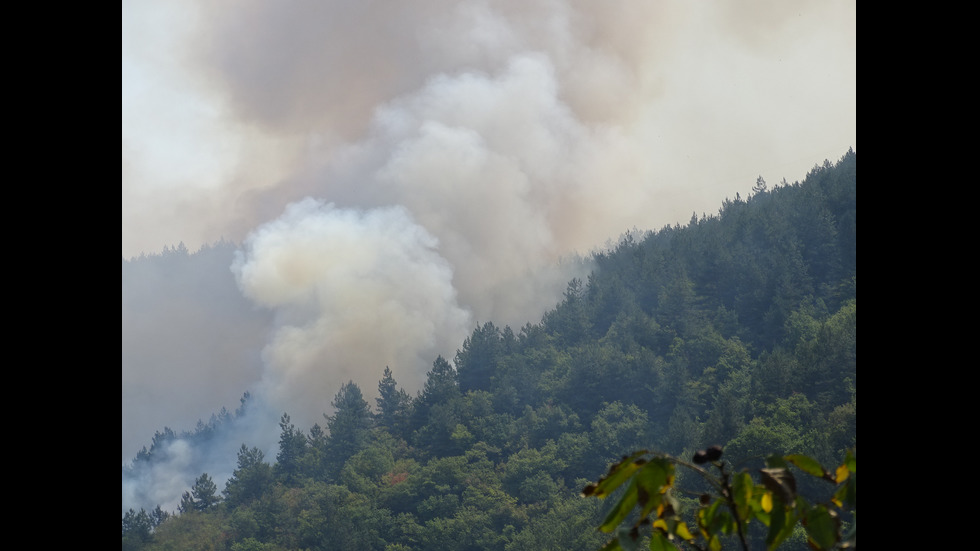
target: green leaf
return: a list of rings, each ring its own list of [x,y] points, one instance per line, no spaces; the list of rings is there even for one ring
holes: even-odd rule
[[[771,550],[776,548],[780,545],[792,534],[798,519],[796,515],[795,509],[782,502],[777,500],[770,514],[770,519],[769,530],[766,539],[767,550]]]
[[[785,459],[807,473],[820,478],[829,477],[828,473],[819,462],[812,458],[801,454],[793,454],[784,456]]]
[[[678,549],[667,537],[664,533],[655,529],[651,536],[649,547],[651,551],[678,551]]]
[[[762,485],[754,485],[752,489],[752,495],[749,503],[753,517],[759,520],[765,525],[769,526],[769,513],[767,509],[771,510],[772,504],[772,494]]]
[[[707,507],[699,510],[697,516],[699,523],[699,527],[705,535],[706,538],[711,535],[723,533],[731,533],[734,529],[734,520],[725,507],[723,507],[723,501],[717,500]]]
[[[638,496],[637,486],[634,479],[627,488],[624,494],[616,505],[612,509],[607,516],[600,528],[602,532],[609,533],[613,531],[626,517],[636,504]]]
[[[663,498],[664,486],[669,486],[669,481],[673,473],[673,464],[663,459],[654,459],[647,463],[634,477],[638,488],[638,500],[642,508],[640,518],[645,518],[652,511],[659,506]]]
[[[777,540],[779,536],[784,530],[787,521],[786,514],[786,508],[781,503],[777,503],[770,513],[770,518],[769,529],[766,540],[767,549],[774,549],[779,543]]]
[[[646,461],[638,459],[647,452],[645,450],[636,452],[629,456],[625,456],[621,461],[611,465],[608,473],[600,479],[597,483],[588,485],[583,491],[583,495],[600,498],[604,498],[614,491],[631,477]]]
[[[809,510],[806,515],[804,526],[809,537],[816,546],[820,549],[830,549],[837,543],[838,539],[839,521],[824,505],[816,505]]]
[[[713,502],[709,505],[698,510],[696,514],[696,518],[698,522],[698,526],[704,536],[707,538],[714,532],[715,517],[722,502],[719,500]]]
[[[754,488],[754,483],[751,477],[748,473],[743,471],[734,475],[732,483],[733,499],[740,519],[748,519],[750,511],[752,510],[752,500]]]
[[[843,507],[850,509],[856,508],[856,477],[851,476],[836,490],[833,497],[833,501]]]

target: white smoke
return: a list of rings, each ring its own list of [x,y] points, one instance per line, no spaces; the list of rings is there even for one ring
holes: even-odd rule
[[[454,268],[460,300],[480,318],[517,325],[536,320],[542,309],[554,304],[554,298],[574,272],[555,269],[560,258],[593,247],[597,235],[616,236],[626,229],[617,215],[633,220],[638,205],[614,185],[596,185],[598,181],[633,182],[645,167],[644,155],[614,131],[590,127],[579,120],[560,99],[553,66],[544,54],[516,55],[496,73],[469,72],[432,77],[422,89],[377,108],[367,139],[350,146],[339,159],[314,174],[325,182],[338,182],[336,192],[346,202],[359,205],[400,204],[411,210],[418,222],[439,238],[441,252]]]
[[[251,398],[246,406],[212,427],[210,431],[185,431],[164,436],[158,431],[149,450],[152,459],[132,461],[123,465],[122,488],[122,514],[130,509],[151,511],[158,506],[166,512],[177,512],[183,492],[189,492],[198,477],[206,473],[217,486],[219,494],[237,466],[237,453],[243,444],[250,448],[255,447],[263,451],[268,462],[275,462],[281,411],[271,409],[267,403]]]
[[[276,312],[276,330],[263,354],[266,368],[258,387],[258,397],[289,410],[290,414],[307,422],[330,410],[330,402],[342,383],[352,380],[372,396],[384,366],[398,366],[405,380],[420,381],[436,355],[452,350],[464,339],[472,323],[469,313],[458,305],[452,281],[452,266],[437,252],[438,241],[413,219],[406,208],[398,206],[361,211],[342,209],[310,198],[288,206],[283,216],[258,228],[247,239],[232,268],[245,296]]]
[[[189,442],[185,440],[175,440],[159,450],[159,461],[153,469],[141,470],[133,476],[124,476],[122,486],[122,500],[124,513],[130,507],[143,508],[149,511],[158,505],[165,511],[176,512],[182,493],[190,489],[187,478],[188,472],[193,472],[194,460],[194,452]]]

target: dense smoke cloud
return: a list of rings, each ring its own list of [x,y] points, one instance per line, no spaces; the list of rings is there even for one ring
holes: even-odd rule
[[[452,266],[436,252],[437,240],[415,221],[404,207],[398,206],[365,211],[343,210],[310,198],[289,206],[283,216],[251,233],[232,268],[246,297],[276,311],[276,330],[263,354],[266,369],[258,387],[258,395],[271,403],[288,405],[290,413],[307,422],[330,409],[330,402],[340,384],[353,379],[369,396],[376,389],[383,366],[399,366],[404,380],[420,381],[436,355],[459,345],[471,324],[470,313],[458,305],[452,281]]]
[[[632,228],[653,229],[715,211],[724,198],[747,192],[760,174],[772,182],[801,179],[810,166],[855,147],[855,2],[738,3],[739,8],[704,3],[558,0],[432,0],[417,2],[232,1],[158,3],[130,0],[123,3],[123,258],[182,242],[192,250],[223,238],[242,244],[235,260],[220,273],[238,294],[270,317],[267,328],[252,324],[232,338],[216,338],[221,317],[202,323],[191,306],[151,311],[123,306],[123,461],[127,461],[163,425],[186,428],[250,390],[273,417],[287,410],[300,430],[320,422],[340,384],[353,379],[371,400],[384,366],[390,366],[399,384],[414,393],[438,353],[450,358],[477,322],[488,321],[516,328],[534,322],[559,300],[569,278],[587,273],[581,256]],[[174,448],[172,465],[190,481],[201,473],[203,451]],[[124,506],[155,506],[142,501],[166,492],[124,491]],[[248,443],[274,446],[275,422]],[[159,334],[180,345],[149,347]],[[232,341],[251,358],[236,358],[227,348]],[[227,441],[232,459],[241,441]]]

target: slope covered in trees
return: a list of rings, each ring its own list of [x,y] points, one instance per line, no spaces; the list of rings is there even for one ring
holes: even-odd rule
[[[837,162],[815,166],[802,182],[769,186],[760,179],[749,198],[725,200],[716,215],[694,215],[688,225],[625,235],[615,247],[595,254],[596,268],[586,280],[571,280],[562,300],[537,323],[515,329],[486,322],[476,327],[451,359],[435,357],[423,388],[415,397],[400,390],[389,369],[380,365],[377,404],[369,404],[362,389],[349,382],[334,397],[335,412],[320,425],[295,427],[283,412],[278,454],[272,458],[243,441],[234,475],[219,489],[204,472],[176,511],[128,511],[123,517],[123,549],[221,549],[234,551],[314,549],[463,550],[599,549],[607,538],[596,530],[605,516],[606,502],[581,497],[581,489],[634,449],[654,449],[680,457],[719,444],[733,465],[760,465],[767,454],[804,454],[832,466],[856,445],[856,154],[851,150]],[[216,430],[235,419],[227,414],[198,430]],[[153,449],[138,456],[131,469],[153,461]],[[799,533],[782,548],[807,548]],[[158,432],[154,442],[176,436]],[[694,499],[681,502],[696,510]]]

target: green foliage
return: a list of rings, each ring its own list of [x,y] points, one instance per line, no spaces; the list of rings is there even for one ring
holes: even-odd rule
[[[422,389],[417,397],[412,401],[412,429],[419,429],[429,422],[429,417],[434,407],[447,404],[455,400],[461,396],[458,386],[456,372],[446,359],[440,355],[434,360],[432,369],[427,373],[426,380]]]
[[[634,449],[649,441],[650,426],[646,413],[634,404],[627,405],[621,402],[617,401],[606,405],[594,416],[591,425],[591,446],[593,457],[592,463],[600,467],[606,465],[620,456],[623,450]]]
[[[379,426],[394,431],[402,431],[406,427],[411,404],[411,398],[405,390],[399,389],[390,369],[387,365],[378,386],[379,395],[376,399],[377,411],[374,415],[375,423]]]
[[[527,524],[514,534],[506,545],[505,551],[541,551],[596,550],[602,546],[606,538],[604,534],[595,529],[601,519],[600,503],[595,500],[586,500],[575,497],[560,500],[543,512],[530,518]]]
[[[566,347],[572,347],[584,340],[591,331],[591,324],[585,296],[585,285],[581,279],[575,278],[568,283],[563,300],[556,309],[545,314],[543,321],[544,325],[549,332],[553,333],[560,344]]]
[[[364,446],[368,437],[368,432],[372,425],[372,416],[368,403],[364,400],[360,387],[351,381],[347,381],[340,389],[331,403],[335,410],[334,414],[329,416],[325,415],[329,436],[327,441],[326,454],[328,463],[327,474],[331,479],[335,478],[346,461]]]
[[[249,448],[243,443],[238,453],[238,460],[237,467],[227,482],[222,492],[227,506],[234,507],[247,504],[259,498],[273,479],[272,467],[264,461],[264,453],[256,447]]]
[[[750,528],[758,524],[764,527],[764,545],[767,550],[776,549],[792,536],[798,525],[804,527],[809,547],[820,550],[856,548],[856,455],[849,450],[840,465],[831,472],[810,456],[798,454],[768,456],[765,468],[758,469],[754,479],[748,470],[732,472],[727,462],[721,461],[722,447],[715,446],[695,453],[690,463],[665,454],[640,450],[612,465],[606,475],[583,488],[583,496],[603,499],[618,496],[598,530],[616,535],[602,549],[637,549],[642,538],[648,540],[650,549],[678,549],[678,545],[719,551],[727,541],[747,551],[751,543]],[[675,485],[675,471],[678,466],[689,469],[702,477],[711,488],[701,494],[697,510],[685,513],[677,496],[685,490]],[[823,499],[807,499],[797,491],[797,477],[795,473],[801,473],[830,484],[830,490]]]
[[[491,322],[487,322],[474,330],[471,336],[466,338],[463,343],[462,349],[457,352],[454,361],[458,373],[459,387],[462,392],[473,390],[489,390],[492,376],[498,362],[504,351],[503,333]]]
[[[170,518],[155,529],[152,540],[149,544],[141,548],[147,551],[221,551],[227,548],[231,541],[231,535],[224,530],[224,525],[227,519],[223,512],[217,507],[204,512],[192,510],[184,512]]]
[[[204,511],[212,507],[220,501],[220,497],[217,494],[217,486],[206,472],[204,473],[196,480],[191,492],[195,502],[196,509],[200,511]]]
[[[181,513],[193,511],[203,512],[211,508],[219,502],[220,498],[217,494],[217,486],[206,472],[196,479],[191,491],[184,492],[179,507]]]
[[[242,541],[231,544],[231,551],[274,551],[275,546],[263,543],[253,538],[249,537],[242,540]]]
[[[348,458],[344,464],[340,477],[341,483],[353,491],[373,497],[379,493],[385,477],[395,468],[395,459],[390,435],[386,440],[372,443]]]
[[[148,513],[142,508],[138,513],[130,508],[124,515],[122,519],[122,547],[124,551],[131,549],[139,549],[145,544],[150,541],[154,525],[153,521]]]
[[[503,471],[501,479],[503,486],[510,495],[517,496],[522,502],[527,503],[546,501],[557,491],[556,479],[560,478],[567,465],[556,443],[549,440],[541,449],[531,448],[525,448],[511,455],[503,465]]]
[[[283,413],[279,425],[281,429],[279,444],[279,451],[276,457],[276,463],[274,467],[274,471],[277,478],[287,484],[295,484],[302,478],[303,457],[307,450],[308,443],[305,435],[291,423],[291,419],[287,413]]]

